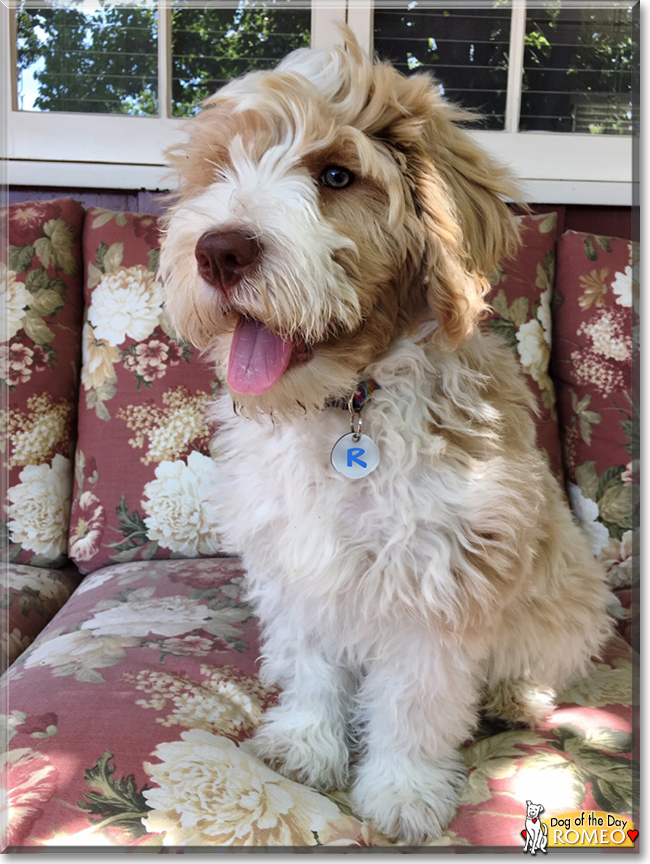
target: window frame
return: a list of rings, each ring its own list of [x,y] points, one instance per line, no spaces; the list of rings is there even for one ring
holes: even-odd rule
[[[158,79],[159,103],[167,116],[152,117],[27,111],[17,111],[17,57],[15,11],[16,1],[0,4],[0,34],[5,45],[9,42],[10,50],[5,52],[5,94],[7,107],[7,182],[13,186],[50,186],[54,187],[163,190],[171,185],[163,157],[164,149],[180,140],[187,118],[171,118],[171,7],[167,0],[159,0]],[[531,203],[633,206],[633,158],[634,136],[517,131],[524,55],[526,8],[541,5],[539,0],[511,0],[512,21],[510,41],[505,130],[473,130],[470,135],[498,160],[511,166],[521,181],[524,199]],[[312,0],[312,47],[327,48],[343,41],[335,21],[345,19],[365,49],[372,52],[374,0]],[[453,0],[454,4],[473,8],[491,4],[491,0]],[[613,8],[613,0],[592,0],[591,6]],[[447,5],[440,0],[421,0],[422,4],[433,7]],[[43,141],[47,142],[47,154],[43,150]]]

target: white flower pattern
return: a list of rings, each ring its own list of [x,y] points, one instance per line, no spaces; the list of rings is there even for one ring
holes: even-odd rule
[[[338,807],[327,798],[278,774],[248,752],[245,744],[238,746],[228,739],[200,730],[195,729],[181,733],[181,741],[160,743],[152,755],[160,760],[157,764],[145,763],[145,768],[156,787],[144,790],[144,796],[152,810],[142,821],[147,832],[164,832],[163,845],[272,846],[313,845],[313,832],[323,830],[329,821],[339,817]]]
[[[13,339],[22,327],[26,312],[26,308],[29,304],[31,296],[24,284],[16,279],[17,274],[0,262],[0,341],[7,341]]]
[[[596,520],[599,514],[598,504],[589,498],[585,497],[579,487],[573,483],[568,483],[568,491],[572,512],[577,523],[589,541],[594,555],[598,555],[607,544],[609,540],[609,533],[607,527]]]
[[[168,636],[177,636],[200,628],[207,629],[223,617],[223,612],[211,610],[208,606],[186,597],[172,596],[151,599],[134,603],[121,603],[110,609],[102,610],[81,625],[83,630],[91,630],[97,635],[146,636],[153,634]]]
[[[533,318],[519,326],[516,335],[518,352],[524,369],[539,385],[541,389],[552,389],[552,384],[548,372],[550,353],[544,329],[537,319]]]
[[[613,293],[617,295],[616,303],[620,306],[627,307],[632,307],[632,267],[628,265],[623,272],[616,272],[614,281],[611,285]]]
[[[114,665],[125,658],[124,649],[138,644],[138,640],[131,637],[110,635],[99,638],[87,630],[82,629],[72,632],[58,635],[36,642],[25,654],[24,667],[49,666],[59,670],[59,674],[82,674],[87,671]],[[89,680],[102,680],[98,676]]]
[[[219,542],[210,513],[210,496],[216,469],[212,459],[194,450],[189,456],[186,464],[182,459],[174,462],[162,461],[155,469],[156,478],[145,485],[144,492],[146,498],[141,502],[146,514],[144,521],[147,527],[149,538],[158,542],[163,546],[185,556],[208,555],[216,553],[219,548]]]
[[[162,284],[156,280],[154,275],[141,265],[128,268],[122,268],[113,273],[105,275],[94,290],[88,316],[88,320],[93,327],[95,340],[104,340],[111,346],[121,345],[128,336],[137,341],[142,341],[149,337],[159,322],[164,296]]]
[[[27,465],[19,475],[20,483],[10,488],[7,493],[9,503],[7,510],[9,517],[8,526],[14,543],[20,543],[24,548],[54,560],[66,550],[72,485],[71,464],[67,457],[57,454],[50,465]]]

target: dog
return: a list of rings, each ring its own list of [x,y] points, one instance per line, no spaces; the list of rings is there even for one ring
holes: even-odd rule
[[[350,785],[354,810],[387,836],[417,845],[439,836],[454,816],[465,777],[459,747],[472,733],[480,709],[515,723],[537,722],[552,706],[553,694],[565,681],[585,673],[610,634],[605,581],[534,441],[533,399],[509,346],[480,327],[491,272],[499,259],[516,252],[518,228],[504,199],[519,194],[510,174],[479,149],[463,128],[470,115],[443,99],[434,81],[425,73],[404,77],[389,64],[369,60],[347,30],[344,46],[328,51],[297,49],[270,71],[256,71],[230,82],[210,98],[188,126],[188,140],[168,154],[179,184],[165,219],[160,261],[168,314],[177,333],[207,353],[227,380],[208,415],[219,427],[211,448],[219,473],[214,490],[215,521],[225,551],[243,555],[250,600],[261,622],[263,683],[281,687],[280,703],[269,710],[251,743],[257,754],[285,775],[319,790]],[[379,460],[363,478],[344,475],[346,442],[366,454],[364,442],[373,441]]]
[[[539,815],[545,808],[541,805],[536,805],[527,799],[527,810],[525,824],[526,837],[523,852],[529,851],[534,855],[537,850],[546,853],[547,849],[547,828],[539,820]]]

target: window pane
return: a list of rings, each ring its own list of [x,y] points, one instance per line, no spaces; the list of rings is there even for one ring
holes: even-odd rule
[[[520,122],[520,129],[568,132],[632,134],[632,92],[633,26],[631,5],[622,4],[617,8],[601,8],[577,7],[563,8],[559,3],[554,8],[532,9],[527,13],[523,89]]]
[[[424,71],[431,72],[440,83],[441,92],[449,99],[465,107],[477,109],[485,116],[484,128],[504,129],[511,13],[509,4],[495,0],[496,9],[455,7],[451,1],[448,8],[427,8],[424,2],[394,2],[389,9],[378,5],[374,14],[374,48],[379,57],[392,61],[399,70],[407,74]]]
[[[194,3],[184,0],[175,0],[172,10],[172,114],[177,116],[195,114],[198,110],[198,103],[213,93],[231,79],[251,70],[272,68],[283,57],[295,48],[309,46],[311,35],[311,10],[290,0],[240,0],[235,7],[232,2],[214,2],[203,8],[195,8]]]
[[[131,4],[104,2],[101,6],[81,0],[42,0],[36,5],[24,0],[16,13],[18,44],[18,102],[20,110],[77,112],[111,114],[156,115],[158,110],[157,57],[157,13],[155,0],[139,2],[137,8]]]

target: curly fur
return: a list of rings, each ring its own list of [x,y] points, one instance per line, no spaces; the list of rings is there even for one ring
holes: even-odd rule
[[[281,336],[303,338],[314,351],[310,361],[290,369],[261,397],[223,391],[211,411],[218,428],[212,451],[220,470],[214,494],[215,516],[226,550],[244,555],[250,599],[262,621],[264,679],[283,687],[280,704],[269,711],[254,741],[258,753],[290,776],[321,789],[348,782],[350,747],[360,752],[353,779],[354,807],[388,835],[416,843],[438,836],[454,814],[464,774],[457,748],[471,734],[482,698],[489,711],[516,722],[536,722],[552,704],[553,692],[570,678],[584,674],[608,637],[607,588],[556,483],[535,445],[532,398],[509,347],[476,327],[485,309],[488,275],[499,258],[517,249],[517,228],[502,197],[517,194],[510,176],[477,148],[461,127],[468,115],[443,100],[429,76],[402,77],[388,64],[370,63],[348,33],[347,46],[328,53],[299,49],[272,71],[251,73],[221,89],[189,125],[189,140],[170,157],[180,180],[160,256],[169,312],[178,331],[226,366],[233,330],[241,314],[253,317]],[[199,278],[193,248],[205,230],[242,230],[259,239],[263,249],[262,264],[242,280],[227,300]],[[349,395],[359,381],[372,377],[382,385],[364,411],[364,428],[380,447],[381,464],[370,476],[353,482],[336,473],[329,462],[332,444],[349,429],[346,411],[326,406],[327,399]],[[334,163],[350,168],[357,180],[346,190],[328,190],[317,183],[324,166]]]

